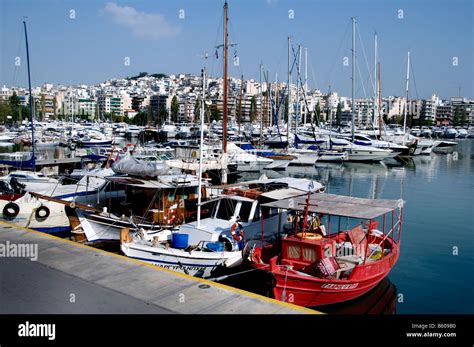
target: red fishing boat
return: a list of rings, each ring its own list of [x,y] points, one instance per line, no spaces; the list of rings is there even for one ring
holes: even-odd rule
[[[266,271],[271,274],[274,299],[308,307],[338,303],[354,299],[368,292],[383,280],[394,266],[399,256],[402,225],[403,200],[380,200],[358,198],[321,193],[317,193],[304,197],[287,199],[263,204],[263,215],[269,210],[286,209],[294,217],[287,226],[288,234],[281,237],[281,242],[274,245],[265,245],[261,247],[255,247],[250,251],[249,258],[253,267]]]

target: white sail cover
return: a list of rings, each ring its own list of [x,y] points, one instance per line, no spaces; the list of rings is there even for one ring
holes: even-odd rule
[[[148,177],[156,177],[162,175],[167,174],[169,170],[169,166],[164,162],[150,162],[140,161],[129,154],[118,162],[113,164],[112,169],[115,173],[123,174],[127,174],[131,176]]]

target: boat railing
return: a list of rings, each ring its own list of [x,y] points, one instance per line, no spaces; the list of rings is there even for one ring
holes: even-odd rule
[[[382,245],[389,236],[390,234],[394,233],[395,228],[400,225],[400,218],[392,227],[389,232],[387,232],[382,240],[383,241],[380,241],[377,248],[373,248],[375,249],[364,259],[364,264],[366,260],[371,258],[375,253],[377,251],[378,247],[381,247]]]

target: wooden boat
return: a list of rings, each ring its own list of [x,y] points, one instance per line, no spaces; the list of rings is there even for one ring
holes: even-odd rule
[[[273,277],[273,294],[276,299],[304,306],[315,306],[331,304],[347,301],[359,297],[372,289],[386,277],[395,264],[399,256],[402,219],[403,200],[372,200],[321,193],[309,195],[306,199],[299,197],[266,203],[261,206],[276,209],[286,209],[294,216],[289,235],[282,237],[280,244],[253,248],[248,255],[253,267],[269,272]],[[339,228],[342,219],[352,223],[352,227],[346,230]],[[387,221],[387,214],[391,219],[391,226]],[[334,225],[338,226],[336,231],[330,230]],[[354,220],[363,220],[354,225]],[[377,229],[382,221],[382,230]],[[339,217],[339,223],[333,221]]]

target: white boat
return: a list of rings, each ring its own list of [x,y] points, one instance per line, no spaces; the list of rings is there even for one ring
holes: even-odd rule
[[[141,229],[130,237],[128,230],[122,229],[121,242],[121,250],[125,255],[177,271],[183,272],[194,276],[209,277],[214,269],[221,267],[230,268],[239,265],[242,261],[242,254],[248,246],[248,242],[253,243],[262,239],[274,238],[278,233],[283,231],[283,226],[286,221],[286,213],[280,213],[276,210],[270,210],[263,212],[265,216],[265,235],[263,235],[261,221],[262,215],[259,198],[272,201],[284,198],[303,195],[308,191],[321,191],[324,187],[316,182],[305,179],[286,178],[277,179],[261,179],[237,185],[228,186],[221,191],[218,198],[205,203],[216,203],[210,218],[199,219],[194,222],[182,224],[178,230],[165,229],[153,234]],[[173,240],[178,237],[186,239],[184,243],[179,246]]]
[[[0,180],[9,183],[14,179],[21,184],[25,185],[24,190],[28,192],[30,191],[35,192],[39,192],[47,190],[51,190],[57,187],[60,183],[57,179],[51,178],[46,176],[40,172],[26,171],[20,170],[16,170],[9,173],[8,175],[0,177]]]
[[[194,245],[202,241],[217,241],[221,238],[233,240],[232,229],[237,221],[245,231],[245,239],[260,239],[262,232],[261,220],[260,199],[271,200],[277,200],[286,197],[303,195],[309,190],[315,192],[325,189],[320,183],[311,180],[300,178],[283,177],[274,179],[262,178],[258,180],[239,183],[214,194],[210,194],[218,197],[210,217],[181,225],[178,232],[189,235],[189,242]],[[280,214],[276,211],[270,211],[265,218],[265,237],[272,238],[282,230],[282,224],[286,219],[286,214]]]
[[[168,139],[172,139],[176,137],[177,131],[176,126],[171,124],[164,124],[161,129],[164,132],[166,132],[167,136]]]
[[[414,136],[418,137],[420,136],[422,132],[420,128],[416,127],[415,127],[411,129],[410,134]]]
[[[469,127],[468,132],[468,137],[470,138],[474,138],[474,127]]]
[[[452,152],[457,144],[457,142],[449,141],[436,141],[438,142],[436,146],[434,147],[433,148],[433,152],[443,154]]]
[[[468,130],[463,128],[459,128],[461,129],[458,129],[458,138],[467,138],[469,134]]]
[[[85,204],[100,206],[106,202],[110,198],[116,198],[125,197],[125,192],[119,187],[109,186],[110,182],[107,178],[114,176],[114,170],[107,168],[105,169],[97,169],[87,172],[76,184],[62,185],[61,184],[44,190],[35,190],[35,192],[48,196],[63,200],[72,201]]]
[[[445,131],[444,136],[445,138],[454,139],[457,137],[458,137],[458,131],[456,129],[452,128],[447,128]]]
[[[224,242],[214,242],[204,241],[190,246],[185,243],[182,247],[173,242],[177,237],[181,237],[184,235],[168,230],[164,230],[158,234],[151,236],[141,231],[132,236],[125,229],[121,236],[121,251],[128,257],[145,261],[161,267],[180,272],[193,276],[204,278],[210,277],[213,271],[221,267],[231,268],[240,265],[243,260],[243,250],[238,249],[234,250],[225,250]]]
[[[93,139],[85,139],[80,141],[81,145],[84,147],[103,147],[112,145],[112,139],[107,139],[105,138],[101,139],[97,139],[91,138]]]
[[[9,135],[11,134],[6,135],[8,134],[1,134],[0,137],[0,142],[12,142],[17,136],[13,134]]]
[[[337,162],[348,161],[349,157],[348,153],[344,151],[330,150],[328,150],[322,149],[318,151],[318,157],[317,162]]]
[[[414,155],[430,155],[432,152],[434,147],[436,147],[441,141],[434,140],[430,139],[426,139],[420,138],[417,143],[417,146]]]
[[[424,137],[431,138],[432,134],[432,132],[430,128],[426,127],[422,127],[420,136]]]
[[[273,159],[272,158],[273,162],[265,167],[266,170],[269,170],[282,171],[287,169],[289,165],[291,160],[283,159]]]
[[[27,193],[14,201],[0,200],[0,210],[2,214],[1,219],[25,228],[29,228],[43,232],[52,234],[61,235],[67,234],[71,230],[68,217],[65,212],[65,205],[38,198]]]
[[[305,149],[289,149],[288,154],[295,157],[294,159],[289,162],[289,166],[314,166],[316,162],[318,159],[318,152],[313,150]]]
[[[237,165],[237,171],[258,172],[273,163],[273,159],[258,156],[250,153],[242,149],[233,143],[229,142],[227,145],[227,152],[229,155],[229,160]]]
[[[405,133],[401,130],[397,133],[389,134],[385,134],[381,136],[381,140],[387,141],[394,144],[407,147],[408,149],[408,155],[418,155],[421,153],[421,149],[417,147],[419,143],[422,139],[411,134]],[[403,155],[407,153],[402,151]]]
[[[120,238],[120,231],[124,228],[128,228],[132,231],[137,231],[141,228],[147,230],[148,235],[153,236],[164,229],[160,226],[156,226],[149,223],[136,223],[129,218],[121,218],[105,211],[99,214],[77,209],[76,213],[80,223],[80,231],[78,227],[75,231],[76,233],[83,232],[86,237],[88,242],[118,242]]]
[[[77,210],[76,212],[83,231],[86,237],[89,242],[117,242],[120,238],[120,230],[124,228],[128,228],[132,231],[136,231],[140,229],[146,230],[148,235],[153,236],[164,228],[163,224],[141,221],[137,218],[130,218],[120,217],[106,211],[99,214],[81,210]],[[179,190],[185,188],[189,194],[197,194],[198,186],[198,181],[196,176],[190,175],[163,175],[154,180],[146,180],[137,178],[125,177],[108,178],[113,182],[124,184],[132,188],[163,190],[165,195],[171,194],[176,195]]]
[[[343,150],[348,153],[348,161],[355,161],[372,162],[381,161],[387,158],[393,157],[399,154],[387,149],[383,149],[370,146],[365,146],[354,144],[347,140],[338,138],[339,139],[330,139],[332,148]]]
[[[405,155],[409,155],[409,146],[399,144],[392,142],[378,139],[375,135],[355,134],[354,137],[354,143],[358,145],[366,146],[370,146],[382,149],[387,149],[393,152],[399,153]]]
[[[129,138],[136,137],[139,135],[142,130],[142,127],[131,125],[130,124],[125,132],[125,137]]]

